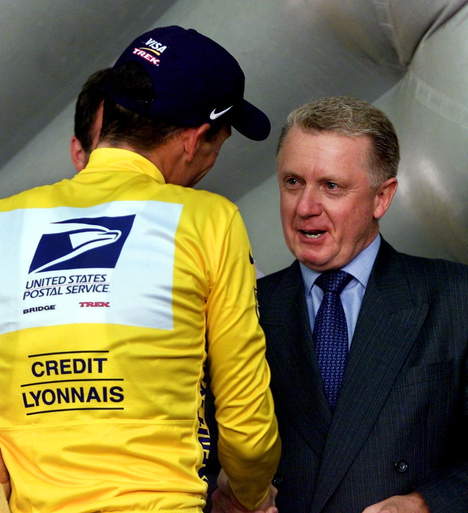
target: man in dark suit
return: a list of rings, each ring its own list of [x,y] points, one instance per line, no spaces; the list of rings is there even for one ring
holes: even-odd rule
[[[261,322],[267,338],[267,354],[272,374],[272,386],[283,445],[282,458],[276,479],[278,509],[283,513],[468,513],[468,343],[468,268],[460,264],[399,254],[380,237],[378,223],[389,207],[397,187],[398,143],[393,127],[383,113],[363,101],[342,97],[321,99],[291,113],[281,135],[278,150],[278,175],[283,229],[287,245],[297,260],[289,267],[259,280],[258,289]],[[328,292],[318,277],[341,274],[334,271],[347,272],[343,290],[338,295],[345,318],[348,353],[337,359],[330,327],[339,332],[331,313],[319,312]]]

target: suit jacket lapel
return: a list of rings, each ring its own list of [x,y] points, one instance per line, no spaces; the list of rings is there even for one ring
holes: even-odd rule
[[[299,431],[309,446],[320,457],[331,422],[331,414],[322,390],[321,379],[315,359],[312,353],[312,343],[304,296],[303,281],[297,261],[287,271],[280,285],[270,298],[265,298],[266,306],[261,315],[261,323],[266,333],[267,341],[267,352],[272,375],[273,390],[275,391],[275,382],[280,383],[276,388],[283,396],[281,400],[291,413],[287,419]]]
[[[426,315],[428,306],[424,303],[418,304],[413,301],[404,269],[396,252],[382,240],[382,245],[367,287],[353,339],[347,367],[340,396],[324,450],[312,511],[319,512],[336,489],[368,436],[392,388],[394,382],[414,342]]]

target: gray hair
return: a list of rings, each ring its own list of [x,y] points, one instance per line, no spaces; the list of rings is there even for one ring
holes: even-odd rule
[[[400,157],[398,139],[393,125],[384,113],[367,102],[355,98],[342,96],[322,98],[310,103],[304,104],[290,113],[281,131],[276,152],[279,152],[286,136],[292,127],[296,126],[308,132],[333,132],[351,137],[362,136],[367,136],[371,139],[373,151],[369,157],[369,171],[372,185],[376,186],[389,178],[396,176]]]

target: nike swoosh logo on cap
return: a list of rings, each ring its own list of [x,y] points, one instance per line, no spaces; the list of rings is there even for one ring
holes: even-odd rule
[[[227,108],[219,112],[216,112],[216,109],[212,109],[214,110],[210,113],[209,119],[214,120],[218,118],[230,110],[233,106],[234,105],[232,105]]]

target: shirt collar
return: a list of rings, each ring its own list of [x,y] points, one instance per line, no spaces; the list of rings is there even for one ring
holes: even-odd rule
[[[120,171],[142,173],[150,176],[159,183],[164,184],[165,180],[161,172],[151,161],[139,154],[133,151],[117,148],[98,148],[91,152],[88,164],[80,173],[105,171],[116,172]]]
[[[363,287],[367,287],[368,280],[378,252],[381,242],[381,238],[379,233],[370,244],[355,257],[352,261],[345,265],[342,269],[352,275]],[[321,273],[313,270],[300,263],[300,267],[304,282],[306,294],[310,293],[312,287]]]

